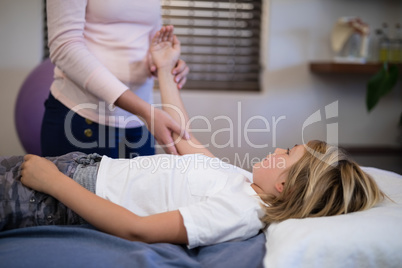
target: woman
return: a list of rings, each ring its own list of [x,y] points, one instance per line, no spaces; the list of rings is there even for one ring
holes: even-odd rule
[[[155,71],[148,52],[150,41],[161,24],[160,1],[133,1],[129,0],[119,1],[73,0],[69,1],[57,0],[47,0],[47,16],[50,57],[55,66],[55,79],[51,86],[51,93],[45,105],[46,108],[41,131],[42,156],[56,156],[75,151],[90,153],[95,152],[112,157],[122,157],[129,158],[139,155],[151,155],[155,153],[153,135],[160,145],[164,146],[167,153],[177,153],[172,141],[171,132],[181,133],[180,127],[164,112],[158,109],[152,109],[153,78],[150,71]],[[179,89],[184,85],[189,69],[182,60],[178,60],[170,71],[175,74],[174,79]]]
[[[187,244],[190,248],[233,240],[246,239],[256,234],[267,224],[288,219],[336,215],[370,208],[380,201],[383,195],[373,180],[338,149],[323,142],[313,141],[305,145],[296,145],[290,149],[279,149],[254,166],[251,173],[218,160],[192,136],[187,140],[178,139],[176,147],[182,156],[166,155],[145,156],[132,159],[113,159],[103,156],[74,153],[48,160],[37,156],[27,155],[22,165],[22,157],[0,160],[2,164],[2,184],[5,190],[1,191],[3,203],[0,230],[43,224],[77,224],[86,221],[100,230],[126,239],[151,243],[164,242]],[[187,125],[188,117],[172,78],[170,71],[180,53],[180,44],[174,35],[172,25],[162,28],[154,37],[151,48],[152,55],[158,70],[158,77],[161,83],[161,93],[165,111],[179,122]]]

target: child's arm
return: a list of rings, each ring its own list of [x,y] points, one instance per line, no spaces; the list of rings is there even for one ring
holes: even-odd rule
[[[158,77],[160,88],[163,110],[167,112],[173,119],[181,125],[182,129],[185,129],[190,135],[190,140],[184,140],[174,133],[173,136],[176,143],[175,145],[179,154],[192,154],[197,153],[206,155],[212,157],[214,157],[212,153],[195,138],[190,132],[188,122],[188,115],[176,86],[173,80],[173,76],[170,71],[180,55],[180,43],[173,33],[173,26],[165,26],[156,34],[152,41],[150,49],[154,62],[158,69]]]
[[[87,190],[70,178],[60,172],[54,164],[44,158],[31,155],[27,155],[22,166],[22,175],[21,182],[26,186],[38,191],[43,192],[52,196],[68,207],[98,229],[104,232],[126,239],[134,241],[140,241],[149,243],[164,242],[180,244],[187,244],[188,242],[186,230],[180,212],[177,210],[145,217],[141,217],[120,206],[115,204],[96,195]]]

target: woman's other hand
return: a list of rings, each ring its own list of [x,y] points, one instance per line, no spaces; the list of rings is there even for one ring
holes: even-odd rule
[[[180,89],[183,87],[187,80],[187,76],[190,70],[185,61],[179,59],[175,67],[172,71],[172,73],[175,77],[174,80],[177,84],[177,88]]]
[[[174,80],[177,85],[177,88],[180,89],[184,86],[187,80],[187,76],[190,70],[186,63],[186,62],[179,58],[175,66],[172,70],[172,74],[174,75]],[[156,66],[153,61],[152,58],[151,54],[149,52],[150,71],[153,76],[157,77],[157,70]]]

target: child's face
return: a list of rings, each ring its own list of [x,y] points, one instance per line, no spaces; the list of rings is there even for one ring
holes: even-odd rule
[[[268,194],[279,195],[280,192],[282,192],[287,175],[287,172],[283,172],[288,169],[302,157],[305,153],[305,149],[303,145],[297,145],[290,149],[285,149],[277,148],[273,154],[270,154],[260,162],[255,164],[253,167],[253,182],[263,193]]]

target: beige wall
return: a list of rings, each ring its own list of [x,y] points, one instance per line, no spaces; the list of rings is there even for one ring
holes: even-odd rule
[[[233,163],[237,154],[237,161],[263,157],[275,146],[289,147],[302,142],[302,132],[306,140],[313,138],[325,139],[327,135],[326,126],[330,123],[338,124],[340,144],[365,146],[380,145],[398,146],[398,130],[397,125],[401,104],[401,90],[396,90],[384,99],[372,113],[368,114],[364,107],[366,75],[315,75],[309,72],[308,63],[313,60],[330,60],[332,55],[329,45],[329,34],[333,24],[338,17],[356,15],[376,28],[384,21],[394,23],[402,12],[402,3],[398,1],[385,1],[369,0],[365,1],[295,0],[272,0],[265,3],[261,62],[264,68],[262,72],[262,93],[233,93],[227,92],[183,91],[182,95],[191,116],[203,115],[209,121],[214,139],[211,139],[211,133],[195,133],[203,143],[225,148],[210,147],[217,156],[226,157]],[[23,153],[14,129],[13,114],[14,105],[17,92],[27,74],[41,59],[41,0],[3,0],[0,5],[0,38],[1,42],[0,61],[1,94],[0,133],[0,155],[17,154]],[[311,114],[338,100],[338,117],[313,124],[302,131],[303,124]],[[203,120],[194,120],[194,127],[204,130],[207,126]],[[248,129],[265,129],[265,131],[244,134],[243,130],[249,120]],[[329,133],[330,140],[336,137],[335,133]],[[156,91],[155,102],[159,102],[159,95]],[[224,115],[231,120],[217,118]],[[229,131],[229,127],[234,130],[233,136]],[[241,107],[241,116],[239,117],[239,107]],[[223,146],[231,142],[230,146]]]
[[[27,75],[40,61],[42,57],[42,0],[1,0],[0,3],[0,107],[0,155],[7,155],[24,154],[23,149],[18,139],[14,123],[14,108],[18,91]]]

